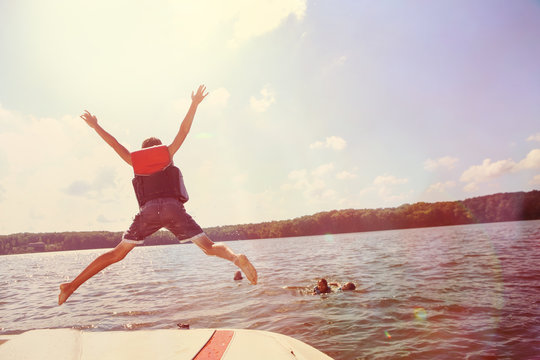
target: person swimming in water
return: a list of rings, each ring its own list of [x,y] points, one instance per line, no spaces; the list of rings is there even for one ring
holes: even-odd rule
[[[332,290],[329,286],[327,280],[324,278],[322,278],[318,280],[318,283],[313,290],[313,293],[318,295],[319,294],[331,293],[333,291]]]
[[[236,271],[235,276],[234,274],[234,278],[235,282],[237,280],[241,280],[243,279],[241,271]]]
[[[339,283],[333,282],[329,284],[325,278],[321,278],[318,282],[317,286],[315,286],[313,290],[313,294],[317,295],[322,294],[334,292],[331,286],[337,287],[337,291],[351,291],[356,289],[356,287],[354,283],[350,282],[345,283],[344,285],[340,285]]]
[[[356,285],[355,284],[351,282],[348,282],[338,288],[343,291],[351,291],[356,289]]]

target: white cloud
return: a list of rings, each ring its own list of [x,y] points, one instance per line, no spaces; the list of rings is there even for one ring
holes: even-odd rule
[[[321,148],[325,146],[325,143],[321,141],[317,141],[309,145],[310,149],[314,149]]]
[[[446,191],[447,189],[452,188],[456,186],[456,182],[454,181],[447,181],[445,182],[438,182],[434,184],[431,185],[427,190],[428,193],[436,192],[437,193],[442,193]]]
[[[325,148],[330,148],[334,150],[341,150],[345,148],[347,143],[346,142],[343,138],[336,136],[331,136],[326,138],[324,142],[322,141],[317,141],[309,145],[310,149]]]
[[[356,175],[347,171],[342,171],[336,174],[336,178],[341,179],[339,180],[347,179],[351,179],[356,178]]]
[[[472,182],[470,182],[464,186],[464,190],[467,192],[471,192],[475,191],[479,189],[478,183]]]
[[[326,146],[335,150],[341,150],[345,148],[346,146],[346,141],[342,138],[336,136],[332,136],[326,139]]]
[[[112,228],[123,228],[127,225],[124,221],[131,216],[122,209],[134,209],[135,203],[130,185],[132,172],[114,152],[111,148],[104,144],[79,117],[65,116],[59,119],[51,118],[38,118],[19,114],[3,109],[0,120],[11,119],[17,122],[16,127],[0,129],[0,158],[2,162],[2,200],[0,204],[0,212],[3,217],[0,223],[0,233],[30,231],[56,231],[104,229],[98,226],[96,215],[100,213],[109,218],[116,213],[124,217],[114,224],[110,224]]]
[[[535,175],[531,181],[528,183],[531,185],[540,185],[540,173],[539,175]]]
[[[312,171],[312,174],[315,176],[321,176],[326,174],[332,170],[333,170],[334,166],[333,163],[327,163],[329,164],[325,164],[321,165]]]
[[[229,98],[230,98],[230,94],[228,90],[222,87],[211,91],[210,90],[207,99],[205,99],[205,105],[207,105],[211,107],[215,107],[222,108],[226,106],[227,106]]]
[[[13,111],[6,109],[0,103],[0,124],[2,128],[0,129],[3,131],[7,131],[8,129],[18,125],[22,116]]]
[[[235,183],[240,185],[245,184],[248,179],[248,174],[246,173],[240,173],[242,174],[238,174],[234,176],[233,175],[232,181]]]
[[[303,169],[299,170],[294,170],[289,173],[288,176],[289,179],[297,180],[298,179],[304,179],[307,174],[307,170]]]
[[[223,200],[227,203],[223,205],[228,207],[228,224],[232,224],[245,223],[247,219],[249,222],[268,221],[276,219],[276,214],[280,213],[274,209],[278,206],[277,196],[279,195],[275,192],[270,190],[265,190],[257,192],[251,192],[242,187],[237,189],[229,194],[225,195]],[[206,214],[209,210],[204,207],[201,214]],[[223,221],[219,215],[214,222]]]
[[[310,199],[316,199],[323,193],[323,189],[325,189],[326,185],[325,181],[321,179],[315,178],[308,181],[305,181],[301,182],[301,188],[303,191],[305,196]]]
[[[385,175],[383,176],[378,176],[374,179],[373,184],[378,185],[397,185],[404,184],[408,182],[408,179],[404,178],[396,178],[395,176],[389,175]]]
[[[408,199],[410,199],[414,192],[413,190],[406,191],[397,193],[395,190],[385,186],[379,188],[378,192],[380,197],[383,202],[396,206]]]
[[[424,163],[424,169],[428,170],[429,171],[434,171],[440,168],[449,169],[453,169],[458,161],[458,158],[447,156],[432,160],[434,159],[427,159]]]
[[[461,175],[460,180],[467,183],[464,189],[469,192],[478,189],[478,184],[492,180],[501,176],[523,170],[540,168],[540,149],[532,149],[524,159],[517,163],[510,159],[493,162],[489,159],[484,160],[481,165],[475,165],[470,167]]]
[[[527,138],[527,141],[539,141],[540,143],[540,133],[537,133],[532,135]]]
[[[169,7],[164,7],[163,10],[165,19],[171,12],[176,22],[170,26],[175,29],[177,34],[189,34],[185,40],[195,45],[208,43],[209,39],[217,37],[230,47],[235,48],[250,40],[271,32],[278,28],[287,19],[292,16],[300,21],[304,18],[307,7],[307,0],[231,0],[227,1],[215,0],[201,0],[196,2],[182,1],[174,1],[168,2]],[[206,26],[201,26],[202,22]]]
[[[260,92],[261,96],[262,97],[258,99],[251,95],[250,101],[251,109],[257,112],[265,112],[269,108],[271,104],[275,103],[275,97],[273,91],[268,84]]]
[[[408,199],[414,194],[413,190],[408,190],[403,186],[410,181],[406,178],[398,178],[392,175],[382,175],[377,177],[372,181],[373,185],[365,188],[360,191],[359,195],[363,197],[371,195],[372,196],[376,196],[375,200],[378,204],[382,203],[393,206],[396,206]]]
[[[337,192],[335,190],[331,189],[327,189],[323,191],[321,195],[321,198],[326,199],[330,199],[334,198],[337,194]]]
[[[323,75],[327,75],[331,74],[337,69],[343,66],[344,66],[348,59],[347,55],[343,55],[341,56],[335,57],[328,62],[327,64],[322,67],[321,71]]]
[[[308,173],[306,169],[302,169],[298,170],[294,170],[288,174],[288,179],[292,180],[292,183],[286,183],[281,186],[281,190],[290,190],[294,189],[298,190],[302,190],[309,187],[309,183],[307,179],[307,175]]]
[[[108,167],[110,168],[105,168],[97,169],[96,174],[93,174],[91,178],[78,179],[71,181],[69,185],[68,185],[60,190],[67,194],[73,196],[96,199],[94,198],[103,198],[107,190],[115,188],[115,181],[116,173],[114,168]]]
[[[340,66],[344,65],[347,60],[347,56],[344,55],[334,60],[334,66]]]
[[[332,173],[334,167],[334,163],[327,163],[318,166],[310,171],[303,169],[291,171],[288,175],[288,181],[279,188],[286,192],[294,192],[300,196],[303,202],[317,207],[317,209],[326,208],[334,208],[339,201],[338,196],[338,191],[333,189],[332,181],[335,181],[335,177]],[[283,194],[283,198],[290,198],[292,193]]]
[[[472,190],[476,188],[475,184],[488,181],[491,179],[498,177],[504,174],[512,172],[516,165],[516,163],[509,159],[507,160],[502,160],[495,162],[491,162],[491,159],[485,159],[481,165],[477,165],[469,167],[465,172],[461,175],[460,180],[468,183],[467,188],[468,191]]]
[[[234,22],[234,37],[229,44],[235,46],[243,42],[272,31],[279,27],[282,22],[290,16],[294,16],[298,21],[304,18],[307,6],[307,0],[236,0],[232,2],[225,2],[226,8],[235,10],[233,12],[228,11]],[[221,1],[216,2],[221,3]]]
[[[321,165],[309,172],[305,169],[291,171],[288,175],[288,179],[292,181],[286,183],[281,186],[281,190],[286,191],[297,190],[308,202],[312,203],[319,202],[323,200],[327,200],[336,196],[336,191],[328,187],[328,185],[322,177],[328,174],[335,166],[331,163]]]
[[[522,160],[516,165],[514,170],[516,171],[528,169],[533,169],[540,168],[540,149],[534,149],[527,154],[526,158]]]

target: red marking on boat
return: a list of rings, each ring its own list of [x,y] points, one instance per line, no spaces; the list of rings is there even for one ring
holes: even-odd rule
[[[193,360],[217,360],[221,359],[234,335],[234,331],[228,330],[216,330],[212,336],[202,349],[198,353]]]

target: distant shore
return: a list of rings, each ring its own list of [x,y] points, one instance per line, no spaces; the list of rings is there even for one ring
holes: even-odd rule
[[[468,199],[460,201],[406,204],[394,208],[337,210],[322,212],[293,219],[252,224],[231,225],[207,228],[203,229],[213,240],[219,241],[291,237],[347,233],[429,227],[512,221],[533,220],[540,219],[540,191],[535,190],[528,192],[501,193]],[[111,248],[117,245],[122,236],[122,232],[91,231],[87,232],[22,233],[0,236],[0,255],[40,252],[62,251],[103,248]],[[146,239],[144,246],[178,244],[173,235],[167,231],[160,231]]]

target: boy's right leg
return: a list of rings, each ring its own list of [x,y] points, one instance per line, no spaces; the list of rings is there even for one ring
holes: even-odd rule
[[[136,245],[122,240],[115,248],[101,255],[93,261],[72,281],[68,283],[64,283],[60,285],[60,293],[58,299],[58,305],[63,304],[76,289],[86,281],[103,269],[108,266],[123,259]]]

